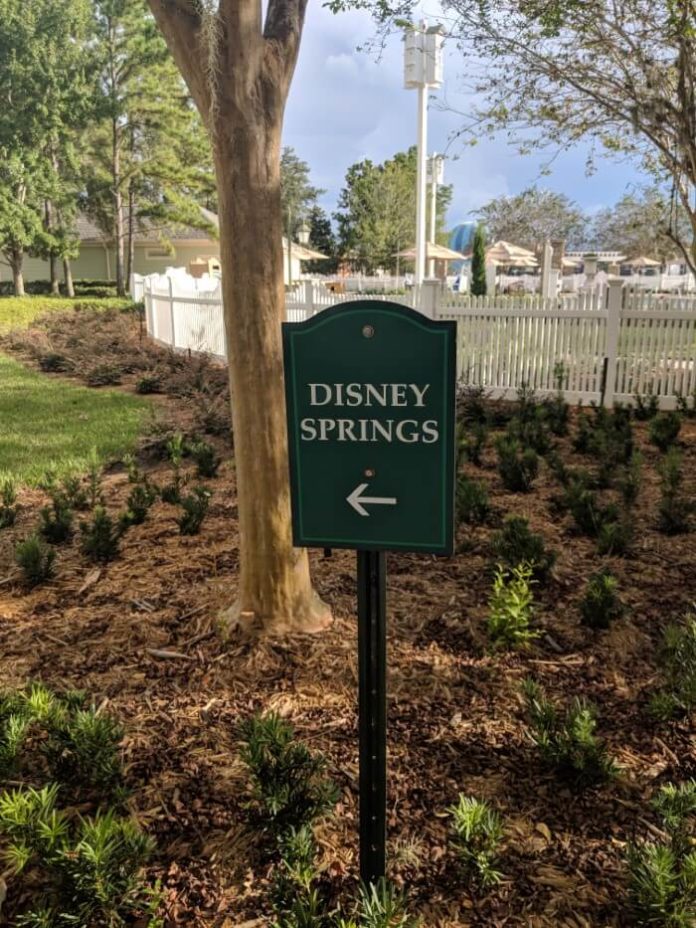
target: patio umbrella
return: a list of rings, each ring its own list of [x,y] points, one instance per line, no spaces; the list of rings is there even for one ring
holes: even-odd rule
[[[465,259],[465,255],[459,252],[438,244],[426,243],[426,260],[447,261],[459,261]],[[416,260],[415,247],[398,252],[395,256],[411,260]]]
[[[486,263],[501,266],[532,267],[538,267],[538,260],[533,252],[520,246],[515,245],[502,240],[495,243],[486,250]]]
[[[624,262],[627,266],[640,269],[657,267],[661,266],[661,262],[646,256],[640,256]]]

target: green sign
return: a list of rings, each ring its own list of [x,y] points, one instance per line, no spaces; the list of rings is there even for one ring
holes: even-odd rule
[[[399,304],[362,299],[331,308],[302,323],[283,323],[283,330],[294,542],[299,547],[334,547],[418,551],[446,554],[453,552],[455,441],[455,362],[456,322],[435,322]]]

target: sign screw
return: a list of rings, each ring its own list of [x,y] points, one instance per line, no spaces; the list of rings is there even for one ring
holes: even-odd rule
[[[374,478],[376,474],[376,472],[374,468],[370,467],[367,467],[364,472],[364,476],[368,478]]]
[[[370,325],[365,325],[362,329],[362,333],[365,338],[371,338],[374,336],[375,332],[374,326]]]

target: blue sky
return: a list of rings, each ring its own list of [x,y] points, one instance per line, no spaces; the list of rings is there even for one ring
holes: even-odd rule
[[[372,21],[366,12],[332,14],[315,0],[309,6],[304,38],[286,114],[284,144],[292,146],[311,166],[313,183],[327,191],[321,204],[332,213],[348,166],[366,157],[379,162],[414,143],[416,131],[416,92],[403,89],[402,44],[397,36],[392,37],[378,62],[373,54],[356,50],[375,33]],[[516,193],[533,183],[562,192],[590,211],[609,205],[643,179],[631,165],[603,159],[592,176],[586,176],[587,149],[581,148],[560,155],[554,162],[550,176],[541,176],[544,155],[521,156],[501,137],[491,140],[483,139],[474,147],[456,141],[449,146],[444,180],[454,185],[454,199],[448,215],[448,226],[473,217],[469,213],[495,196]],[[429,108],[429,151],[444,151],[461,121],[455,110],[466,110],[470,102],[461,87],[460,75],[465,72],[465,63],[455,48],[449,48],[445,57],[445,86],[433,95],[447,106]]]

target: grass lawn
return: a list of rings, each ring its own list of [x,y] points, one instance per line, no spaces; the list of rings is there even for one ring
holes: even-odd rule
[[[18,480],[30,483],[37,482],[49,467],[54,468],[57,474],[86,470],[91,451],[95,449],[102,460],[126,452],[133,447],[141,425],[149,407],[146,401],[116,390],[97,390],[74,385],[61,379],[31,371],[5,355],[0,354],[0,474],[8,473]]]
[[[50,312],[68,312],[77,306],[101,308],[126,308],[132,305],[132,301],[128,298],[102,298],[82,297],[70,298],[43,296],[26,296],[22,298],[10,297],[0,297],[0,333],[28,326],[38,317]]]

